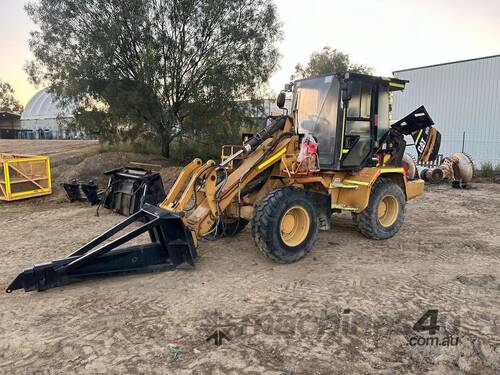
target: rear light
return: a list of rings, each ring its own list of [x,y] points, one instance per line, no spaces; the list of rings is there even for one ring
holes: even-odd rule
[[[402,166],[404,170],[405,174],[408,179],[409,176],[409,171],[410,167],[408,163],[404,161],[402,162]]]

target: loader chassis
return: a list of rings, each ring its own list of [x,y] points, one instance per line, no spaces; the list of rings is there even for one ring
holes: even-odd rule
[[[267,126],[241,145],[223,145],[220,163],[195,159],[184,168],[159,208],[146,207],[137,216],[145,216],[148,224],[109,244],[90,250],[102,242],[104,234],[63,260],[49,263],[49,271],[36,266],[21,273],[9,287],[8,291],[21,288],[26,290],[43,289],[64,284],[73,278],[90,276],[77,266],[88,266],[99,262],[99,258],[113,259],[107,252],[144,231],[150,231],[156,254],[164,250],[165,254],[152,264],[121,266],[125,271],[190,267],[194,264],[199,238],[235,235],[251,222],[253,238],[258,249],[266,256],[277,262],[287,263],[299,260],[311,250],[318,230],[329,229],[331,213],[344,211],[351,212],[355,225],[364,236],[376,239],[386,239],[396,234],[403,222],[406,201],[422,194],[424,187],[423,180],[408,180],[402,161],[407,124],[412,125],[410,134],[420,131],[419,137],[428,145],[419,154],[434,155],[435,151],[427,148],[439,146],[435,133],[428,131],[433,122],[424,109],[413,113],[394,130],[390,125],[390,92],[403,89],[407,81],[349,73],[327,75],[294,82],[292,109],[269,117]],[[42,269],[47,273],[33,282],[34,271]],[[95,274],[115,274],[117,269],[112,267]],[[306,139],[315,151],[303,153]],[[168,230],[169,221],[176,227],[175,231]],[[278,100],[284,102],[283,92]],[[131,260],[139,261],[132,254]]]
[[[227,167],[228,178],[216,186],[217,169],[211,160],[205,164],[197,159],[185,168],[165,201],[160,207],[185,215],[185,223],[192,231],[196,239],[213,232],[217,221],[252,220],[256,203],[272,190],[289,186],[329,196],[329,210],[338,211],[345,210],[360,214],[368,205],[372,186],[381,176],[396,183],[403,191],[407,201],[423,193],[423,180],[408,181],[400,162],[390,160],[391,152],[385,153],[380,142],[389,129],[389,92],[404,88],[404,81],[354,74],[342,76],[330,75],[297,81],[294,86],[293,109],[290,116],[275,116],[270,121],[284,121],[282,128],[249,154],[241,157],[238,167]],[[302,136],[308,132],[318,139],[320,171],[313,173],[297,170],[297,157]],[[269,173],[265,183],[256,190],[244,195],[245,187],[263,173]],[[194,193],[195,180],[206,179],[204,192]],[[195,199],[196,208],[189,214],[184,211],[187,203],[186,191],[189,199]],[[385,158],[385,162],[376,158],[378,150]],[[223,160],[227,157],[223,151]]]

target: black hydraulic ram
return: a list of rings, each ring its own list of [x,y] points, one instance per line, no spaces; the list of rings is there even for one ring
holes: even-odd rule
[[[268,126],[264,127],[261,131],[256,134],[243,145],[244,148],[232,155],[221,164],[220,167],[224,167],[237,157],[243,154],[247,154],[254,150],[259,146],[266,140],[274,135],[278,131],[284,128],[286,120],[286,116],[281,116],[277,118],[273,118]]]
[[[42,264],[26,269],[16,277],[6,290],[7,294],[22,287],[26,291],[41,291],[97,276],[119,275],[140,272],[166,271],[182,268],[192,268],[197,255],[191,234],[178,215],[146,203],[142,209],[88,243],[65,258]],[[120,246],[146,232],[150,235],[151,243],[120,248]],[[120,232],[126,227],[137,221],[142,221],[140,226],[110,242],[102,244],[107,240]]]

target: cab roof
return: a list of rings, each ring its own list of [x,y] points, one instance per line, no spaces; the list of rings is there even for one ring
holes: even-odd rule
[[[354,80],[377,81],[387,83],[390,91],[397,91],[404,90],[406,84],[410,81],[392,77],[387,77],[375,76],[366,74],[351,72],[345,73],[331,73],[318,75],[296,80],[293,82],[297,82],[317,78],[329,76],[336,76],[340,80],[349,80],[356,79]]]
[[[350,72],[348,72],[343,75],[345,80],[357,79],[361,80],[386,82],[388,85],[390,91],[399,91],[404,89],[406,85],[409,81],[393,77],[389,77],[375,76],[365,74]]]

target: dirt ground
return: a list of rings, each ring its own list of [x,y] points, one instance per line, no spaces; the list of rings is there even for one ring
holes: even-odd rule
[[[20,140],[0,139],[0,152],[7,153],[27,154],[41,156],[50,156],[53,165],[57,165],[62,160],[72,156],[78,155],[82,153],[91,152],[97,150],[99,146],[98,141],[92,140]]]
[[[200,242],[198,261],[194,270],[117,277],[81,282],[43,292],[0,294],[0,372],[6,374],[287,374],[497,374],[500,369],[500,185],[476,184],[471,190],[454,190],[447,186],[428,186],[424,196],[408,203],[405,222],[400,232],[392,239],[385,241],[368,240],[357,233],[349,215],[333,215],[331,231],[321,232],[311,253],[302,261],[288,265],[279,265],[261,256],[254,246],[249,227],[234,238]],[[47,199],[38,199],[0,205],[1,246],[0,285],[6,286],[23,268],[66,255],[123,218],[104,210],[96,218],[95,209],[82,203],[69,203]],[[438,309],[437,324],[441,327],[433,337],[427,332],[417,333],[411,328],[428,309]],[[228,337],[218,346],[207,340],[217,329]],[[439,345],[433,345],[433,338],[437,336]]]

